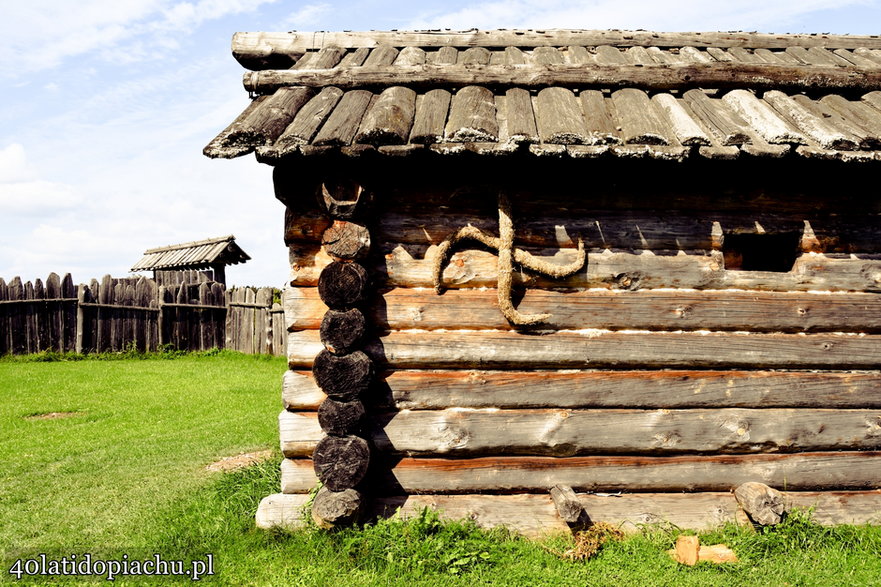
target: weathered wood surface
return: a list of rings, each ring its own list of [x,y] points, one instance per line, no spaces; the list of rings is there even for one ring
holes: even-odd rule
[[[335,108],[343,93],[342,89],[331,87],[323,89],[300,108],[296,115],[272,147],[267,147],[280,154],[283,154],[292,148],[309,143],[324,122]]]
[[[370,516],[390,516],[399,511],[402,517],[418,515],[426,506],[435,509],[443,519],[454,520],[469,519],[484,527],[505,526],[516,532],[532,537],[570,531],[565,522],[559,518],[549,495],[518,494],[514,495],[404,495],[374,500],[370,507]],[[578,496],[592,522],[606,522],[629,532],[639,531],[645,524],[668,523],[683,529],[705,530],[728,522],[745,523],[733,496],[729,493],[708,493],[693,494],[664,494],[636,493],[610,497],[582,494]],[[790,505],[804,509],[813,507],[813,520],[825,525],[878,523],[881,518],[881,490],[858,492],[789,492],[785,494]],[[263,499],[257,511],[257,526],[266,529],[277,527],[297,528],[302,524],[302,505],[309,499],[307,495],[274,494]]]
[[[328,530],[349,525],[356,522],[364,506],[365,501],[363,496],[359,491],[352,489],[347,489],[338,492],[330,490],[326,487],[322,487],[316,495],[311,510],[312,520],[321,528]]]
[[[673,33],[618,30],[514,30],[476,31],[452,31],[286,32],[238,32],[233,36],[232,51],[236,59],[246,67],[251,63],[259,63],[275,55],[288,55],[297,58],[307,51],[322,47],[371,48],[386,44],[402,47],[413,46],[428,48],[449,46],[454,47],[531,47],[592,46],[681,48],[687,46],[698,48],[713,47],[721,48],[736,47],[783,49],[790,47],[823,47],[834,49],[881,49],[881,37],[874,35],[869,36],[814,34],[772,34],[749,32],[679,32]]]
[[[376,100],[364,116],[355,139],[356,142],[378,145],[407,143],[415,112],[416,93],[410,88],[397,85],[383,90]]]
[[[352,220],[366,214],[372,203],[372,193],[364,188],[361,184],[346,178],[328,178],[317,187],[320,202],[323,206],[323,211],[331,218],[335,220]]]
[[[345,93],[338,104],[313,140],[312,145],[336,145],[340,146],[349,145],[354,138],[362,119],[370,104],[374,94],[366,90],[353,90]]]
[[[672,145],[672,132],[662,119],[661,114],[643,91],[632,88],[624,88],[612,93],[612,103],[617,112],[617,118],[620,123],[623,142],[627,144],[636,143],[658,145]]]
[[[365,409],[363,403],[357,400],[346,402],[340,402],[327,397],[321,404],[318,409],[317,415],[320,427],[326,434],[336,436],[358,435],[360,433],[362,420],[365,414]]]
[[[448,90],[440,89],[434,89],[417,98],[415,117],[410,136],[410,142],[416,144],[430,144],[443,141],[445,124],[451,101],[451,95]]]
[[[881,332],[881,295],[870,293],[840,293],[836,294],[722,291],[625,291],[594,289],[572,292],[528,290],[514,303],[522,313],[553,312],[544,324],[547,329],[573,329],[720,330],[779,332]],[[396,288],[376,294],[365,303],[371,326],[376,331],[414,329],[473,329],[484,330],[513,328],[499,311],[496,290],[452,289],[439,296],[433,291],[422,289]],[[284,304],[290,321],[288,329],[297,330],[318,328],[327,309],[314,288],[288,288],[284,295]]]
[[[320,327],[320,340],[327,350],[337,355],[345,355],[356,349],[366,332],[366,319],[359,309],[355,308],[345,311],[327,310],[321,320]]]
[[[551,87],[540,90],[535,98],[537,115],[536,119],[538,134],[541,140],[547,143],[574,144],[591,143],[584,121],[581,105],[570,89],[556,87]]]
[[[366,269],[357,263],[335,261],[326,266],[321,272],[318,282],[318,293],[323,302],[329,307],[336,310],[346,310],[362,302],[367,292],[369,277]]]
[[[785,498],[781,492],[763,483],[755,482],[747,482],[737,487],[734,491],[734,496],[738,503],[744,510],[752,521],[761,525],[774,525],[780,523],[786,510]]]
[[[507,129],[507,140],[516,143],[534,143],[538,141],[538,134],[532,99],[528,91],[522,88],[513,88],[506,91],[505,96],[505,106]]]
[[[557,484],[550,489],[550,494],[558,513],[563,520],[571,524],[579,521],[584,514],[584,509],[576,494],[570,486]]]
[[[356,223],[343,220],[335,220],[331,226],[326,229],[322,235],[322,245],[325,251],[332,257],[338,260],[351,260],[363,257],[368,253],[371,243],[370,234],[366,226]]]
[[[315,474],[325,487],[334,492],[338,492],[355,487],[361,482],[367,472],[370,461],[370,448],[365,440],[357,436],[349,435],[345,436],[326,436],[319,441],[314,450],[312,461]]]
[[[337,88],[344,90],[366,87],[402,87],[421,89],[473,86],[504,88],[518,87],[537,88],[552,86],[589,89],[610,89],[633,88],[641,90],[663,91],[710,87],[726,90],[748,87],[756,91],[777,90],[790,92],[807,91],[829,91],[869,92],[881,89],[881,69],[864,69],[854,66],[828,66],[727,62],[641,65],[557,64],[515,66],[507,65],[424,65],[311,70],[267,70],[244,73],[243,83],[246,90],[262,94],[270,93],[284,87]]]
[[[404,369],[456,369],[479,368],[493,369],[640,368],[699,368],[876,369],[881,365],[881,336],[858,334],[772,334],[768,333],[678,332],[584,330],[580,331],[561,331],[541,334],[500,331],[395,331],[367,343],[364,350],[379,368]],[[292,368],[311,368],[315,355],[324,350],[317,331],[300,331],[288,334],[289,363]]]
[[[809,253],[797,258],[791,272],[725,271],[722,255],[655,254],[651,252],[631,253],[605,251],[589,254],[586,269],[563,279],[551,279],[525,271],[516,271],[513,276],[514,285],[544,288],[600,288],[633,290],[667,288],[690,289],[735,289],[777,291],[848,291],[881,292],[881,260],[869,258],[831,258],[821,254]],[[432,245],[422,252],[401,245],[393,246],[380,243],[377,247],[382,255],[368,267],[378,286],[387,287],[434,287],[433,268],[437,247]],[[454,252],[443,272],[444,288],[468,288],[495,287],[498,281],[497,257],[494,253],[473,249]],[[289,247],[291,267],[291,286],[316,285],[321,271],[332,259],[314,246],[297,244]],[[576,257],[575,249],[564,249],[555,252],[535,250],[534,253],[561,265],[571,263]]]
[[[732,408],[721,409],[647,410],[612,409],[598,410],[512,410],[451,408],[437,411],[411,411],[367,415],[367,424],[374,447],[382,453],[437,456],[522,455],[572,456],[592,454],[741,453],[840,450],[872,450],[881,448],[881,414],[878,410],[770,409],[763,410]],[[282,452],[292,458],[309,455],[323,435],[314,413],[283,412],[279,417]]]
[[[452,96],[449,117],[444,132],[446,140],[456,142],[487,141],[497,141],[499,132],[493,92],[485,88],[471,85],[462,88]]]
[[[373,375],[373,364],[370,358],[363,352],[357,351],[344,355],[338,356],[323,348],[314,355],[313,374],[316,384],[331,398],[340,401],[352,401],[359,398],[367,389]]]
[[[410,410],[461,408],[642,408],[785,408],[789,407],[838,408],[881,408],[881,376],[879,372],[721,371],[500,371],[478,370],[416,371],[399,370],[380,375],[366,398],[376,408]],[[318,387],[310,372],[287,371],[284,376],[283,399],[286,410],[315,410],[326,396]]]

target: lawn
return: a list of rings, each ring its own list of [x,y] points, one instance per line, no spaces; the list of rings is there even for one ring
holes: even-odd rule
[[[705,562],[693,568],[676,565],[665,553],[679,532],[674,528],[654,527],[639,535],[607,544],[596,557],[586,562],[566,560],[558,555],[572,546],[570,537],[536,543],[498,532],[486,533],[468,524],[442,524],[430,514],[408,523],[395,520],[330,534],[312,529],[289,534],[256,531],[252,516],[261,497],[278,491],[277,418],[284,359],[223,352],[165,358],[37,362],[0,360],[0,547],[4,567],[1,582],[14,581],[7,571],[17,558],[85,556],[110,560],[151,558],[203,560],[211,553],[216,574],[205,579],[216,584],[249,585],[872,585],[881,584],[881,528],[855,527],[821,528],[796,515],[781,527],[757,533],[731,527],[702,537],[702,543],[724,542],[735,549],[742,562],[717,567]],[[232,473],[211,473],[204,468],[221,457],[271,448],[276,452],[268,461]],[[32,418],[52,411],[64,417]],[[167,582],[168,577],[141,581],[156,584]],[[133,578],[120,577],[115,583],[130,584]]]

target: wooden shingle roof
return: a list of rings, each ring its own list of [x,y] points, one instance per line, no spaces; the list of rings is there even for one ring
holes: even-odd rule
[[[272,164],[289,159],[341,153],[352,157],[372,153],[401,156],[415,153],[500,155],[523,151],[539,156],[586,158],[613,156],[681,160],[691,157],[733,159],[744,156],[771,157],[793,156],[854,161],[881,161],[881,36],[775,35],[748,33],[654,33],[642,31],[556,31],[385,32],[355,33],[238,33],[233,40],[233,53],[241,64],[253,70],[244,75],[244,85],[254,98],[246,110],[204,149],[207,156],[232,158],[255,151],[259,160]]]
[[[236,243],[234,235],[148,249],[140,260],[132,266],[131,271],[143,271],[167,269],[204,269],[216,264],[228,265],[242,263],[251,259]]]

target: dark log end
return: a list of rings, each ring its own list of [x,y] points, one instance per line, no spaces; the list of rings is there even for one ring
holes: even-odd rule
[[[786,509],[785,500],[782,493],[762,483],[754,482],[747,482],[736,488],[734,494],[737,501],[753,522],[760,525],[775,525],[781,522]]]
[[[351,525],[357,522],[363,508],[364,500],[360,492],[353,489],[348,489],[338,492],[332,491],[323,486],[318,492],[314,500],[311,513],[314,521],[321,528],[329,530],[340,527]]]
[[[371,243],[369,230],[363,225],[341,220],[335,220],[332,226],[325,230],[322,236],[322,244],[326,252],[335,259],[350,260],[365,257],[369,251]]]
[[[363,215],[372,200],[372,194],[361,185],[351,180],[340,179],[336,180],[327,180],[318,186],[318,198],[330,217],[337,219],[349,220]]]
[[[336,355],[342,355],[350,353],[364,337],[366,330],[366,319],[361,311],[355,308],[345,311],[329,310],[323,317],[320,328],[320,339],[325,348]]]
[[[557,485],[551,489],[550,493],[556,509],[562,519],[571,525],[580,522],[585,515],[585,511],[580,501],[571,486]]]
[[[356,351],[347,355],[338,356],[324,349],[317,355],[313,364],[313,376],[318,386],[330,397],[338,401],[351,401],[357,399],[368,387],[372,378],[373,368],[371,359],[361,351]]]
[[[360,431],[365,410],[361,401],[340,402],[329,398],[324,400],[318,409],[318,421],[323,431],[328,435],[341,436],[356,434]]]
[[[365,268],[356,263],[335,261],[323,269],[319,277],[318,286],[319,296],[326,305],[332,309],[345,310],[357,305],[364,299],[368,286],[368,274]]]
[[[370,457],[369,445],[365,439],[353,435],[341,437],[335,436],[327,436],[318,443],[313,454],[313,464],[316,475],[325,486],[332,491],[341,491],[354,487],[362,481],[369,467]]]

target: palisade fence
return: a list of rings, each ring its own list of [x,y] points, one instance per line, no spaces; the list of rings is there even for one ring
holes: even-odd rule
[[[235,350],[246,353],[284,355],[286,351],[286,331],[282,306],[273,300],[275,290],[271,287],[226,289],[222,284],[203,280],[162,287],[150,278],[114,278],[109,275],[86,284],[74,285],[70,273],[61,278],[53,272],[45,281],[24,282],[17,276],[8,283],[0,277],[0,355],[33,353],[48,351],[89,353],[128,350],[155,351],[167,345],[179,350],[195,351],[215,348]]]

